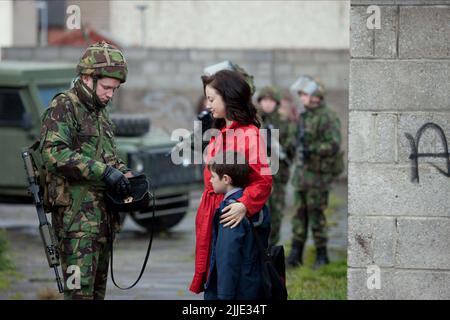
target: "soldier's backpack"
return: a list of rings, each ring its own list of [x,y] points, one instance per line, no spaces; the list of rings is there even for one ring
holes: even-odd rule
[[[53,208],[58,207],[70,205],[70,198],[68,194],[68,183],[63,177],[51,174],[49,174],[42,157],[42,151],[41,140],[38,139],[27,149],[31,157],[36,179],[39,186],[39,191],[42,198],[43,206],[45,212],[51,212]]]

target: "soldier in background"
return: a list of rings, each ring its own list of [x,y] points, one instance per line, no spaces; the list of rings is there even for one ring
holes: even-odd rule
[[[280,103],[282,98],[281,91],[277,88],[273,86],[266,86],[258,94],[257,99],[263,123],[263,128],[268,130],[275,129],[279,129],[279,169],[277,173],[273,175],[273,188],[272,193],[269,199],[269,205],[272,223],[270,237],[270,245],[272,246],[277,244],[280,238],[280,231],[283,214],[285,207],[285,200],[286,186],[289,180],[290,174],[290,166],[294,157],[295,153],[296,126],[289,118],[289,113],[282,113],[280,109]],[[271,141],[268,133],[268,139],[267,146],[269,155],[271,149]]]
[[[297,213],[293,218],[293,230],[292,249],[287,260],[288,265],[295,267],[303,263],[302,258],[303,250],[307,237],[308,227],[310,226],[312,231],[317,253],[314,268],[329,263],[327,251],[327,240],[326,219],[324,213],[327,206],[329,192],[333,179],[341,169],[336,167],[341,163],[339,158],[341,154],[340,149],[341,140],[340,127],[340,122],[336,114],[326,106],[324,99],[324,89],[321,83],[308,76],[302,76],[295,82],[291,88],[298,93],[305,110],[301,115],[300,124],[298,128],[298,161],[293,179],[293,183],[295,188]]]
[[[282,94],[282,97],[280,103],[280,108],[279,110],[283,117],[285,117],[292,122],[297,122],[299,119],[299,112],[297,107],[293,100],[292,96],[289,90],[284,90]]]
[[[203,95],[200,99],[197,104],[197,120],[201,121],[201,131],[199,127],[191,133],[190,137],[191,149],[195,151],[199,151],[203,152],[208,144],[209,139],[203,140],[203,136],[205,132],[211,129],[213,122],[213,118],[211,114],[206,107],[207,104],[206,97]],[[221,70],[226,70],[237,71],[243,75],[247,83],[250,86],[252,97],[255,92],[254,77],[247,72],[244,68],[228,60],[226,60],[219,63],[204,68],[204,75],[210,76],[217,72]],[[198,140],[202,141],[202,150],[195,150],[194,140]],[[182,144],[178,145],[181,149]]]
[[[64,280],[64,299],[104,299],[106,288],[112,234],[120,228],[119,218],[107,210],[104,197],[104,190],[109,189],[126,198],[129,194],[130,185],[128,179],[132,174],[123,161],[118,158],[112,124],[106,107],[120,85],[126,81],[127,71],[127,64],[121,51],[103,41],[88,47],[77,65],[78,77],[74,83],[74,87],[55,96],[43,115],[41,133],[41,152],[47,173],[46,177],[47,187],[46,197],[52,212],[52,222],[59,242]]]

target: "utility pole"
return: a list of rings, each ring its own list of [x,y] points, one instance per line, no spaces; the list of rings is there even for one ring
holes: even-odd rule
[[[40,21],[39,39],[40,46],[47,46],[48,36],[48,5],[46,1],[36,1],[36,7],[39,11]]]
[[[146,23],[145,14],[145,10],[146,10],[148,6],[146,5],[136,5],[136,7],[141,13],[141,45],[143,48],[145,44],[146,34],[146,26],[145,21]]]

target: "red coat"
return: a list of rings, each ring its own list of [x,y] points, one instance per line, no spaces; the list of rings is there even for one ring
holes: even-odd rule
[[[247,209],[247,215],[250,216],[260,211],[269,198],[272,188],[272,178],[268,164],[266,154],[266,146],[264,142],[260,140],[259,129],[253,125],[242,125],[234,121],[229,127],[224,127],[221,131],[221,135],[211,138],[208,148],[206,163],[216,154],[221,151],[229,151],[233,150],[244,154],[250,166],[249,184],[245,189],[242,197],[238,201],[244,204]],[[215,194],[211,182],[210,184],[211,173],[205,165],[204,176],[204,190],[198,210],[195,223],[196,229],[195,273],[190,288],[191,292],[198,293],[203,292],[209,266],[209,258],[212,233],[212,221],[215,211],[219,206],[224,196],[223,194]]]

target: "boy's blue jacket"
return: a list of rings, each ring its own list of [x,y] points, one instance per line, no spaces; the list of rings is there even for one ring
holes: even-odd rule
[[[243,189],[239,188],[235,188],[226,194],[224,199],[216,210],[213,222],[213,229],[210,262],[210,268],[205,288],[205,299],[221,299],[252,300],[261,298],[262,294],[262,279],[260,254],[250,225],[250,221],[247,217],[243,219],[239,225],[232,229],[229,227],[223,227],[219,220],[222,214],[221,210],[238,199],[242,197]],[[260,213],[255,214],[251,219],[255,226],[260,238],[265,246],[267,247],[270,230],[270,214],[266,205]]]

